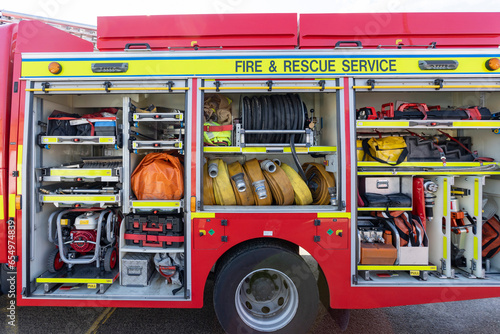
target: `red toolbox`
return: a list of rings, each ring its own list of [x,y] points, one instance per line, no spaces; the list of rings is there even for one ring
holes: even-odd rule
[[[164,248],[177,248],[182,246],[184,241],[184,236],[180,233],[173,233],[173,232],[158,234],[151,234],[147,232],[140,232],[129,230],[125,232],[124,238],[127,246],[153,247]]]
[[[151,234],[159,234],[172,232],[175,233],[179,233],[183,232],[184,225],[182,219],[182,218],[170,215],[128,215],[126,218],[126,230],[137,232],[145,232]]]

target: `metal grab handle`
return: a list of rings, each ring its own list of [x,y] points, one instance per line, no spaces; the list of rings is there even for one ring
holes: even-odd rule
[[[149,43],[127,43],[125,46],[125,51],[134,50],[144,50],[151,51],[151,47],[150,47]],[[140,47],[138,46],[145,47],[145,49],[141,49],[139,48],[135,49],[131,49],[131,47]]]
[[[337,41],[335,45],[335,48],[362,48],[362,44],[361,41]],[[340,46],[343,44],[356,44],[356,46],[355,47],[351,46]]]

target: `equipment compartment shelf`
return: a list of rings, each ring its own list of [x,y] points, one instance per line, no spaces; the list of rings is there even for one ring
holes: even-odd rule
[[[167,149],[172,150],[170,149],[182,150],[183,148],[183,142],[179,140],[180,141],[137,141],[137,140],[131,142],[131,149],[135,150],[142,149]]]
[[[428,129],[439,128],[468,129],[466,128],[493,129],[500,128],[500,120],[464,120],[460,121],[450,120],[408,120],[357,120],[356,123],[357,128],[389,128],[393,129],[402,128],[419,128]]]
[[[125,246],[121,247],[120,252],[125,253],[183,253],[184,251],[184,247],[160,248],[162,247],[150,247],[130,246]]]
[[[499,162],[447,162],[444,166],[442,162],[431,161],[433,162],[403,162],[396,166],[389,167],[395,169],[403,167],[423,167],[442,168],[444,169],[452,167],[457,168],[462,168],[479,167],[489,165],[499,165]],[[358,161],[357,163],[358,167],[382,167],[387,169],[389,165],[373,161]]]
[[[203,148],[205,153],[229,154],[240,153],[263,154],[273,153],[271,154],[278,154],[283,153],[287,154],[291,153],[291,147],[241,147],[231,146],[227,147],[219,146],[207,146]],[[335,152],[337,151],[337,147],[333,146],[314,146],[312,147],[295,147],[296,153],[299,154],[323,154]]]
[[[134,213],[139,212],[149,212],[154,211],[165,212],[180,211],[183,206],[183,200],[133,200],[130,202],[130,206]]]
[[[430,265],[376,265],[359,265],[357,266],[358,270],[381,271],[416,271],[414,270],[423,271],[436,271],[438,266]]]
[[[65,206],[73,206],[77,205],[88,206],[97,206],[101,207],[110,206],[120,206],[121,202],[120,198],[120,194],[77,194],[79,195],[71,194],[40,194],[39,199],[41,203],[53,203],[56,207]]]
[[[131,118],[133,122],[180,122],[184,120],[184,113],[180,112],[176,112],[172,113],[133,113]]]
[[[388,207],[390,208],[382,207],[358,207],[358,211],[412,211],[412,208],[410,207]]]
[[[77,181],[86,182],[121,182],[121,168],[104,168],[100,169],[96,168],[75,168],[63,167],[61,168],[47,168],[45,171],[46,175],[43,176],[43,181],[50,182],[73,182]]]
[[[116,137],[112,136],[101,137],[99,136],[41,136],[39,144],[43,145],[62,144],[70,144],[87,145],[91,145],[116,144]]]

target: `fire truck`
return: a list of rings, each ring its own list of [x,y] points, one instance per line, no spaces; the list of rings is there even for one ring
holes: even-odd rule
[[[214,306],[221,325],[228,333],[249,332],[305,333],[315,320],[319,302],[346,321],[348,310],[500,297],[500,234],[497,212],[500,195],[499,144],[500,114],[500,13],[388,13],[378,14],[249,14],[98,17],[97,33],[86,39],[35,19],[1,25],[0,88],[0,260],[3,277],[14,270],[17,274],[16,301],[19,306],[78,306],[172,308],[201,308],[206,280],[214,272]],[[301,255],[308,253],[316,262],[312,270]]]

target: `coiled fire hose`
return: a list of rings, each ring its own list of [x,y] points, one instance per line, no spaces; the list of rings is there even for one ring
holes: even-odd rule
[[[237,205],[242,205],[247,206],[256,204],[254,199],[250,181],[243,168],[241,164],[237,161],[228,165],[228,168],[231,184],[233,188],[236,199]]]
[[[252,186],[252,190],[254,197],[256,205],[271,205],[273,200],[271,191],[268,184],[265,179],[258,161],[257,159],[253,159],[248,161],[243,165],[244,169],[250,180]]]
[[[299,175],[295,170],[288,165],[282,162],[281,167],[289,179],[292,185],[294,194],[294,200],[295,204],[300,205],[308,205],[313,202],[313,198],[311,192],[303,179]]]
[[[208,163],[205,163],[204,167],[203,186],[203,204],[206,205],[215,205],[215,201],[213,185],[213,178],[209,175],[208,168]]]
[[[293,204],[294,198],[294,189],[288,177],[281,167],[277,166],[273,162],[269,162],[274,166],[274,171],[272,172],[263,169],[263,174],[269,185],[276,205],[289,205]]]
[[[216,163],[218,168],[218,172],[217,176],[213,180],[213,185],[215,200],[216,205],[222,205],[227,206],[236,205],[236,199],[231,183],[228,170],[227,165],[222,159],[209,160],[209,164]]]
[[[335,181],[332,175],[326,171],[324,165],[317,163],[305,163],[301,166],[305,173],[306,177],[308,181],[308,186],[311,192],[313,200],[313,205],[326,205],[330,204],[335,195]]]

